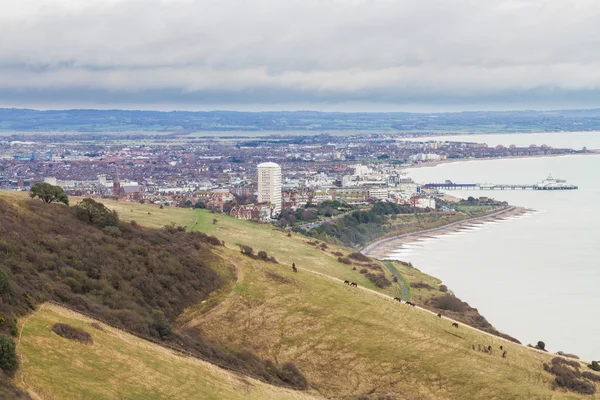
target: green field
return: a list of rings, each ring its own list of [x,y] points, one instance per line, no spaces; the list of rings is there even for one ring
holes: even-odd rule
[[[163,348],[102,324],[103,332],[91,326],[92,320],[84,316],[54,305],[46,304],[32,316],[23,318],[20,323],[22,332],[17,349],[21,359],[20,369],[15,380],[22,389],[28,390],[32,397],[43,399],[205,399],[209,400],[248,399],[262,400],[281,399],[307,400],[321,398],[311,394],[279,388],[239,375],[222,370],[208,363]],[[84,329],[92,335],[94,341],[93,345],[86,345],[60,337],[51,331],[52,324],[60,322]]]

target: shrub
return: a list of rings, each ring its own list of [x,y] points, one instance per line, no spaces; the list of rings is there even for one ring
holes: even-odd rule
[[[119,222],[118,212],[109,210],[105,205],[90,198],[86,198],[76,204],[75,209],[77,218],[89,224],[103,228],[109,226],[117,226]]]
[[[58,335],[64,338],[77,341],[83,344],[93,344],[93,339],[91,335],[87,332],[82,329],[74,327],[64,323],[57,323],[52,326],[52,331]]]
[[[338,262],[348,265],[352,264],[350,260],[348,258],[338,257]]]
[[[359,272],[359,273],[364,274],[368,273],[368,270],[364,268],[362,268]]]
[[[430,285],[424,282],[411,282],[410,285],[412,288],[423,289],[434,289]]]
[[[343,255],[343,253],[342,253],[338,251],[339,252],[335,252],[332,254],[338,257],[342,257]]]
[[[241,253],[247,256],[253,257],[254,255],[254,251],[252,247],[246,245],[238,244],[239,247],[241,251]]]
[[[122,231],[116,226],[106,226],[103,230],[105,233],[113,237],[119,237],[122,235]]]
[[[16,352],[16,347],[14,341],[9,337],[0,333],[0,367],[5,373],[9,374],[13,373],[16,369],[18,365],[17,357]]]
[[[585,378],[595,382],[600,382],[600,375],[592,373],[588,371],[586,371],[582,373],[582,376]]]
[[[362,262],[366,262],[370,261],[370,258],[366,256],[361,253],[357,252],[353,253],[350,253],[348,257],[356,260]]]
[[[366,273],[365,276],[378,287],[381,288],[385,288],[391,286],[392,283],[384,276],[386,275],[380,274]]]
[[[6,294],[10,296],[14,295],[14,289],[7,274],[2,270],[0,270],[0,295],[2,295]]]
[[[447,286],[442,284],[442,285],[439,286],[439,291],[443,292],[444,293],[448,292],[448,288]]]
[[[468,310],[468,305],[459,299],[452,295],[444,295],[433,299],[433,306],[439,309],[452,311],[459,312],[464,312]]]
[[[557,386],[565,388],[576,393],[590,395],[595,393],[596,389],[595,385],[581,379],[582,375],[579,371],[579,363],[558,357],[554,357],[552,360],[552,365],[544,364],[544,369],[556,376],[555,383]]]
[[[151,328],[157,331],[158,334],[163,340],[167,338],[172,331],[172,328],[164,314],[163,310],[153,310],[151,315],[152,321],[150,325]]]
[[[545,343],[542,341],[538,341],[537,346],[536,344],[536,348],[540,349],[541,350],[545,351]]]
[[[591,364],[588,365],[589,368],[595,371],[600,371],[600,363],[597,361],[592,361]]]
[[[561,357],[554,357],[551,361],[553,365],[566,365],[571,367],[579,371],[580,365],[579,363],[575,361],[567,360]]]
[[[296,366],[293,363],[289,362],[284,364],[277,375],[278,375],[281,380],[295,387],[300,389],[304,389],[308,388],[308,381]]]

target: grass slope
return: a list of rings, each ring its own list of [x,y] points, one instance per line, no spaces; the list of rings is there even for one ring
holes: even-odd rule
[[[133,220],[142,225],[155,228],[160,228],[170,223],[185,226],[192,231],[201,231],[210,235],[214,235],[223,240],[228,248],[238,249],[237,244],[249,245],[257,252],[263,250],[270,255],[274,255],[278,261],[289,266],[294,262],[299,269],[307,269],[345,280],[356,281],[359,285],[384,292],[389,294],[398,295],[397,287],[392,286],[384,290],[378,289],[375,285],[359,272],[359,265],[345,265],[337,261],[338,257],[332,253],[340,252],[347,256],[351,250],[329,244],[327,250],[321,250],[315,246],[307,245],[313,240],[302,235],[294,233],[289,237],[283,232],[269,225],[263,225],[252,222],[240,220],[221,214],[214,214],[209,211],[167,207],[163,209],[153,205],[102,200],[107,207],[116,210],[124,221]],[[213,219],[217,219],[217,223],[213,225]],[[391,275],[387,274],[387,278],[391,279]],[[356,272],[351,268],[357,267]]]
[[[250,399],[259,400],[282,399],[307,400],[319,398],[308,393],[286,390],[222,370],[208,363],[176,353],[162,347],[137,338],[100,323],[104,332],[91,327],[93,320],[55,305],[46,304],[34,314],[21,320],[22,332],[18,349],[22,362],[16,381],[19,386],[30,391],[34,398],[55,399],[209,399],[217,400]],[[93,336],[94,345],[86,345],[60,337],[51,331],[52,324],[60,322],[84,329]]]
[[[206,335],[229,345],[249,348],[263,356],[278,360],[293,360],[317,389],[326,396],[347,399],[369,393],[393,396],[398,399],[571,399],[579,397],[552,389],[553,376],[543,371],[542,364],[553,356],[525,348],[462,326],[458,329],[452,328],[450,322],[418,309],[414,309],[366,291],[350,288],[336,281],[305,271],[296,274],[280,266],[253,261],[243,263],[241,255],[234,255],[240,259],[234,262],[242,268],[243,279],[221,305],[187,323],[187,329],[192,332],[197,326]],[[491,345],[494,349],[491,355],[471,349],[473,345]],[[500,345],[508,349],[508,358],[501,358]]]

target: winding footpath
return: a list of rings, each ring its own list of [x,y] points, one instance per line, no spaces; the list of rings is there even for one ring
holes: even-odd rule
[[[401,298],[404,302],[409,301],[409,293],[408,288],[406,285],[406,283],[403,278],[396,269],[392,266],[390,262],[383,262],[383,263],[390,273],[397,279],[396,283],[400,286],[401,292]]]

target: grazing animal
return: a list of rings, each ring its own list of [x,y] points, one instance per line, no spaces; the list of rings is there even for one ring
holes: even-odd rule
[[[344,284],[349,285],[350,285],[350,283],[347,279],[346,281],[345,279]]]
[[[502,355],[503,358],[506,358],[507,355],[507,351],[504,351]]]
[[[394,301],[401,302],[401,298],[396,297],[395,296]]]
[[[473,344],[472,346],[472,350],[475,350],[475,346]]]
[[[488,352],[490,352],[491,354],[492,350],[492,346],[488,346],[487,350],[488,348]]]
[[[405,303],[410,306],[415,307],[416,305],[415,303],[408,301]]]
[[[440,318],[442,318],[442,314],[440,313],[439,313],[436,315]]]
[[[357,283],[353,282],[351,282],[350,285],[352,287],[358,287]]]
[[[297,272],[297,268],[294,266],[292,266],[292,268],[293,272]]]
[[[503,346],[501,344],[500,349],[501,350],[503,350]]]
[[[456,322],[452,324],[452,327],[458,328],[458,326],[459,328],[458,323],[457,324]]]

